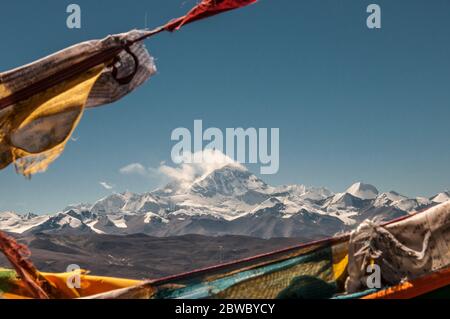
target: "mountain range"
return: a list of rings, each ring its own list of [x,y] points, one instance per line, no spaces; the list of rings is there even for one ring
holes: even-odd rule
[[[21,235],[46,234],[82,235],[87,234],[122,235],[145,234],[155,237],[167,237],[191,234],[210,236],[237,235],[263,238],[286,237],[297,237],[311,240],[351,230],[364,220],[378,216],[386,220],[397,218],[432,206],[450,199],[450,192],[443,192],[430,198],[421,197],[409,198],[393,191],[380,193],[375,186],[359,182],[349,187],[345,192],[335,193],[325,188],[317,188],[300,185],[291,185],[274,187],[267,184],[240,165],[229,164],[198,178],[188,185],[173,182],[162,188],[143,194],[129,193],[116,193],[99,200],[93,204],[70,205],[60,212],[50,215],[19,214],[15,212],[0,212],[0,230]]]

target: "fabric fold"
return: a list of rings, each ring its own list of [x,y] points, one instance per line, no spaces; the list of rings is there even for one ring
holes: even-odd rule
[[[156,72],[154,61],[141,41],[136,42],[146,31],[135,30],[127,33],[110,36],[102,40],[94,40],[78,44],[22,67],[0,74],[0,170],[13,162],[18,172],[28,177],[37,173],[45,171],[52,162],[61,154],[82,116],[85,109],[112,103],[122,98],[140,86]]]

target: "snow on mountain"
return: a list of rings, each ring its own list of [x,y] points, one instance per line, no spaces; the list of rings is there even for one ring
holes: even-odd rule
[[[144,215],[146,216],[145,217],[144,222],[146,224],[150,224],[153,220],[157,220],[157,221],[165,223],[169,223],[169,220],[165,219],[158,215],[153,213],[148,213]]]
[[[255,207],[251,212],[250,210],[250,214],[254,214],[261,210],[265,210],[268,209],[273,208],[277,205],[279,205],[283,203],[278,199],[274,197],[271,197]]]
[[[93,221],[87,222],[86,225],[95,233],[100,234],[104,234],[106,233],[96,228],[95,227],[98,222],[99,221],[95,220]]]
[[[370,200],[375,199],[378,195],[379,193],[377,189],[373,186],[369,184],[366,184],[359,182],[354,184],[349,188],[347,189],[346,193],[350,194],[358,198],[365,200]]]
[[[345,192],[336,194],[325,188],[315,188],[302,185],[270,186],[240,165],[225,165],[196,178],[193,182],[180,187],[174,183],[149,193],[137,194],[128,192],[112,194],[92,204],[70,205],[61,212],[51,216],[21,215],[10,212],[0,213],[0,229],[12,233],[56,232],[114,234],[132,234],[141,233],[162,237],[188,234],[219,235],[229,234],[267,237],[282,236],[286,237],[295,236],[314,238],[349,230],[365,219],[380,215],[385,218],[394,218],[405,215],[450,199],[448,192],[441,193],[431,199],[423,198],[409,198],[393,191],[381,193],[372,185],[361,183],[352,184]]]
[[[0,212],[0,230],[12,233],[23,233],[30,229],[35,227],[45,222],[49,219],[49,216],[39,216],[31,214],[24,215],[20,215],[16,213],[12,212]]]
[[[379,207],[392,204],[392,203],[397,202],[409,199],[405,196],[401,195],[396,192],[392,191],[388,192],[382,193],[376,198],[374,205],[374,206]]]
[[[91,211],[95,214],[103,215],[112,213],[116,213],[121,212],[127,201],[127,194],[114,194],[100,200],[95,203],[91,209]]]
[[[287,195],[291,197],[295,197],[299,200],[303,200],[318,201],[326,199],[334,195],[331,191],[325,188],[308,187],[304,185],[286,185],[278,187],[272,189],[271,193],[274,195],[279,194],[277,195],[282,196]]]
[[[87,209],[94,214],[102,215],[121,214],[131,214],[152,212],[157,213],[163,210],[167,207],[167,203],[162,200],[159,197],[149,193],[143,194],[137,194],[126,192],[121,194],[117,193],[104,198],[98,201],[90,208]]]
[[[391,206],[395,207],[401,210],[409,212],[415,212],[419,210],[424,207],[431,205],[431,202],[427,201],[423,201],[420,199],[410,199],[406,198],[392,203]]]
[[[109,220],[113,223],[115,227],[122,229],[126,229],[128,227],[124,216],[108,216]]]
[[[328,199],[323,206],[325,208],[329,211],[334,210],[346,210],[350,208],[356,208],[360,206],[361,206],[361,199],[352,195],[352,194],[346,192],[344,193],[340,193],[336,194]]]
[[[448,191],[440,193],[431,199],[432,202],[437,203],[442,203],[450,200],[450,192]]]
[[[70,211],[72,211],[70,210],[78,212],[89,211],[93,205],[85,203],[81,203],[79,204],[74,204],[68,205],[64,210],[63,208],[63,212]]]
[[[229,165],[214,171],[209,175],[198,181],[193,184],[190,189],[190,193],[197,194],[206,197],[213,197],[218,195],[235,197],[244,195],[251,191],[265,193],[269,188],[265,183],[245,169],[241,167],[237,167]]]
[[[378,190],[373,186],[359,182],[354,184],[343,193],[337,193],[325,200],[322,206],[322,209],[332,216],[334,216],[342,220],[347,225],[353,224],[356,222],[352,217],[356,216],[358,211],[362,211],[366,209],[371,205],[374,205],[377,201],[382,202],[382,198],[378,199]]]
[[[374,203],[374,207],[384,207],[388,206],[397,208],[397,209],[411,213],[430,206],[433,204],[429,199],[422,197],[413,198],[409,198],[394,191],[389,191],[391,192],[382,193],[377,197]]]

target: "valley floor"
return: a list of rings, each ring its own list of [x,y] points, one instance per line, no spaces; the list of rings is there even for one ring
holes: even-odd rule
[[[211,237],[207,236],[191,235],[163,238],[157,238],[144,235],[117,236],[92,234],[92,235],[77,236],[46,234],[38,234],[21,237],[17,237],[20,242],[28,245],[32,253],[31,259],[40,271],[47,272],[65,272],[69,265],[75,264],[95,275],[118,277],[134,279],[154,279],[177,274],[257,255],[299,244],[306,241],[305,239],[291,238],[284,238],[264,239],[240,236]],[[3,256],[0,256],[0,267],[11,268]]]

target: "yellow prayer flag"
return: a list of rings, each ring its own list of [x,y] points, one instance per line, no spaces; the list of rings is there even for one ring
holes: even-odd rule
[[[81,118],[86,107],[94,107],[116,101],[135,89],[156,72],[153,61],[141,42],[132,42],[143,35],[141,31],[132,31],[127,33],[87,42],[76,45],[33,63],[11,71],[0,74],[0,170],[14,163],[18,172],[28,177],[39,172],[43,172],[62,152]]]

